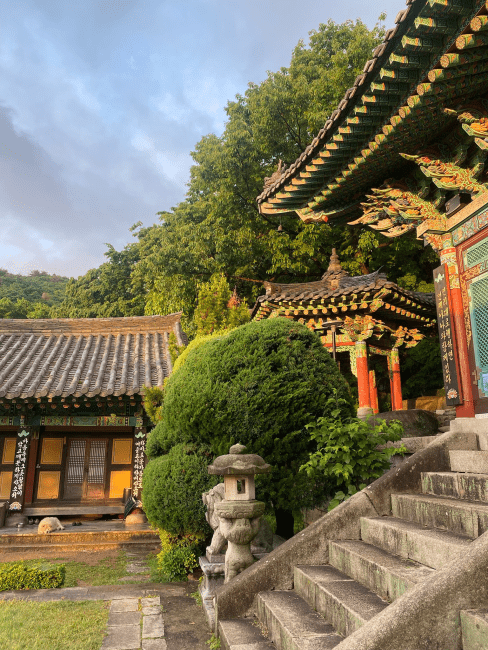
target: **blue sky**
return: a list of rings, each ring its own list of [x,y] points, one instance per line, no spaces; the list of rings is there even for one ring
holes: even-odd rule
[[[360,17],[372,28],[382,10],[388,14],[386,25],[392,27],[396,13],[405,6],[404,0],[383,0],[377,2],[310,0],[306,2],[265,0],[86,0],[73,4],[63,0],[17,0],[0,6],[0,267],[24,274],[35,268],[75,277],[104,262],[105,241],[120,249],[133,238],[127,229],[140,219],[146,226],[156,222],[156,212],[169,209],[184,198],[191,163],[190,152],[203,134],[223,132],[226,102],[246,90],[247,82],[262,82],[267,72],[289,64],[292,50],[300,39],[307,39],[308,32],[330,18],[337,22]]]

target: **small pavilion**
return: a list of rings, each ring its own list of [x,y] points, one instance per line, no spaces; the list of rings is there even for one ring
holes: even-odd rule
[[[265,283],[266,294],[258,298],[251,316],[256,320],[281,316],[301,322],[321,336],[322,343],[336,359],[349,362],[351,371],[357,378],[359,399],[358,416],[365,417],[379,410],[375,371],[369,369],[368,358],[374,355],[381,355],[387,358],[390,381],[392,410],[402,410],[402,393],[400,371],[399,347],[412,348],[429,332],[435,331],[436,313],[434,294],[407,291],[388,279],[385,274],[377,272],[366,275],[352,277],[342,267],[334,248],[328,269],[319,281],[295,284]]]

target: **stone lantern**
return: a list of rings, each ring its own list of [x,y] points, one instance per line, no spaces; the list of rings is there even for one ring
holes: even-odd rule
[[[255,500],[255,475],[269,472],[271,468],[260,456],[253,454],[243,454],[246,448],[242,445],[235,445],[230,448],[229,454],[217,458],[208,468],[209,474],[224,476],[224,499],[215,505],[215,512],[220,519],[219,531],[228,543],[225,559],[225,579],[226,583],[254,562],[250,547],[252,540],[258,535],[260,520],[265,508],[265,504]]]

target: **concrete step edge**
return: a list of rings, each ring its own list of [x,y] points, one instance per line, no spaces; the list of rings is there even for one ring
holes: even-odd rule
[[[455,559],[471,546],[472,539],[465,535],[433,528],[427,528],[416,523],[392,517],[362,517],[360,521],[361,531],[361,539],[369,544],[376,546],[392,554],[406,559],[410,559],[434,569],[442,568],[447,563]]]
[[[376,594],[363,585],[331,567],[302,566],[295,569],[295,591],[311,607],[331,623],[334,629],[343,636],[347,636],[358,629],[385,608],[388,604]]]
[[[461,619],[461,623],[463,650],[481,650],[488,647],[488,611],[468,610],[462,610],[460,613]]]
[[[488,475],[484,474],[465,472],[422,472],[421,477],[421,485],[422,493],[428,495],[440,496],[480,503],[488,503]]]
[[[259,622],[266,629],[270,639],[279,650],[305,650],[305,647],[309,647],[308,642],[312,639],[321,650],[329,650],[339,644],[343,639],[328,623],[301,598],[293,591],[272,591],[259,593],[257,597],[257,611]]]
[[[362,541],[329,541],[329,563],[334,567],[382,598],[390,602],[395,600],[412,587],[433,575],[434,570],[416,562],[393,555],[382,549]]]
[[[445,496],[418,494],[391,494],[392,515],[396,517],[423,525],[466,535],[474,539],[488,530],[488,504],[468,501]]]
[[[256,619],[232,619],[234,620],[219,621],[219,637],[221,641],[222,650],[272,650],[276,648],[269,640],[264,637],[259,627]]]
[[[488,474],[488,451],[475,451],[453,450],[449,452],[451,471],[473,473]]]

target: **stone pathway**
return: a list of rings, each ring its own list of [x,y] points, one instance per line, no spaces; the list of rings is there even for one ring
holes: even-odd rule
[[[120,578],[119,582],[125,582],[132,581],[136,579],[146,583],[150,578],[150,570],[147,564],[147,552],[144,551],[140,553],[131,552],[133,553],[125,553],[129,561],[126,567],[126,570],[130,575]]]
[[[100,650],[167,650],[167,644],[164,638],[164,624],[159,596],[154,597],[126,598],[111,600],[107,631],[107,635]]]

